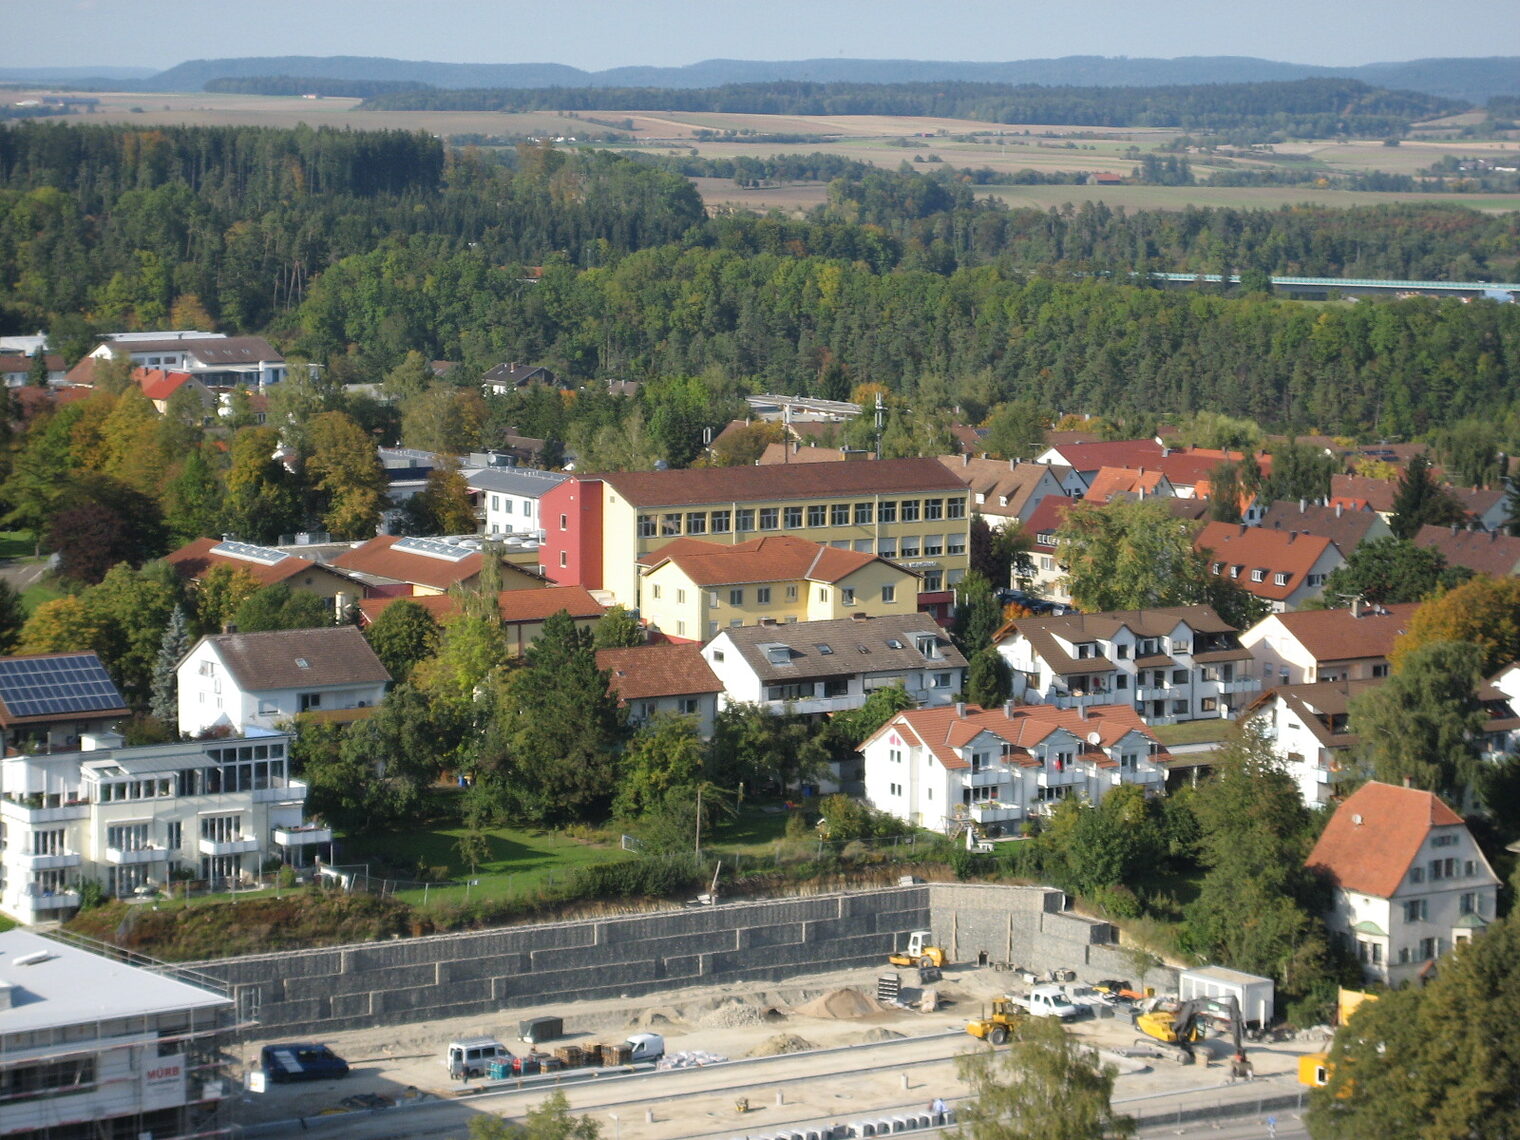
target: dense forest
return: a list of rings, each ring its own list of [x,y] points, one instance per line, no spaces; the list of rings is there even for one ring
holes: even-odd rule
[[[318,361],[360,353],[366,368],[391,370],[411,351],[483,367],[503,359],[541,360],[576,378],[710,376],[797,392],[814,388],[826,364],[834,386],[876,382],[909,399],[929,385],[980,377],[986,402],[1033,395],[1045,406],[1103,412],[1210,409],[1286,426],[1409,434],[1508,404],[1520,373],[1520,308],[1419,299],[1322,308],[1263,295],[1267,273],[1499,280],[1514,278],[1520,220],[1444,206],[1122,213],[1097,204],[1059,210],[1014,209],[978,199],[958,178],[838,165],[825,204],[800,221],[738,214],[707,218],[691,184],[676,173],[608,153],[527,146],[505,156],[445,151],[436,139],[402,133],[240,129],[153,130],[25,124],[0,133],[0,322],[18,332],[45,325],[82,346],[92,328],[190,325],[269,334]],[[1243,274],[1244,294],[1157,291],[1134,284],[1153,270]]]
[[[418,89],[381,93],[365,101],[363,107],[394,110],[581,111],[603,109],[790,115],[880,115],[950,117],[1002,123],[1052,123],[1114,127],[1155,127],[1223,131],[1251,130],[1303,137],[1327,137],[1341,134],[1384,135],[1402,132],[1412,122],[1466,110],[1462,102],[1414,92],[1385,90],[1347,79],[1306,79],[1298,81],[1158,87],[1055,87],[957,82],[886,84],[780,82],[741,84],[705,89],[651,88],[561,88],[464,90]]]

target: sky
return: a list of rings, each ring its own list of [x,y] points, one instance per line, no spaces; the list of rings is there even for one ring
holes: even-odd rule
[[[1344,66],[1438,56],[1520,55],[1520,20],[1516,0],[1470,0],[1450,6],[1437,0],[1279,0],[1255,5],[1206,0],[1072,0],[1036,4],[1025,0],[775,0],[766,3],[699,0],[29,0],[0,0],[0,67],[106,65],[166,68],[189,59],[284,55],[363,55],[444,62],[561,63],[592,70],[627,65],[677,66],[711,58],[790,60],[829,57],[997,61],[1077,55],[1131,56],[1240,55],[1300,63]]]

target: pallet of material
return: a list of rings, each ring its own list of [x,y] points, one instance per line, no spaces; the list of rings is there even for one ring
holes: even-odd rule
[[[631,1062],[632,1048],[626,1044],[604,1045],[601,1050],[601,1065],[605,1068],[626,1065]]]
[[[585,1063],[586,1051],[579,1045],[557,1046],[554,1051],[554,1057],[567,1068],[579,1067]]]

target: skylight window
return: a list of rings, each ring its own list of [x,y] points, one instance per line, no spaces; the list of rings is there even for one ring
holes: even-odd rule
[[[831,646],[825,643],[816,643],[815,647],[822,656],[832,655],[834,651]]]

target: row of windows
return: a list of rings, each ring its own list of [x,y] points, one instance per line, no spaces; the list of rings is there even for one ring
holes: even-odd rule
[[[878,525],[966,518],[966,504],[963,498],[932,498],[895,501],[844,503],[650,514],[641,514],[638,519],[638,536],[642,538],[689,536],[738,532],[783,530],[791,531],[810,528]]]
[[[490,498],[490,509],[504,514],[514,514],[514,500],[509,496],[492,494]],[[534,504],[532,500],[523,500],[521,514],[527,517],[532,517]]]

